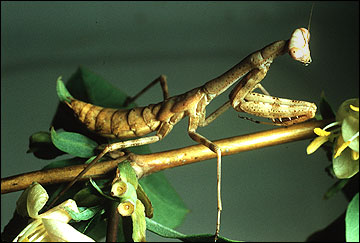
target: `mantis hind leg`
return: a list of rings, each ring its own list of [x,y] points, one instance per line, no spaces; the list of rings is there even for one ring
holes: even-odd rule
[[[135,101],[138,97],[144,93],[158,82],[160,82],[161,87],[163,94],[163,96],[164,100],[168,98],[169,96],[168,89],[167,80],[165,75],[161,75],[149,84],[142,90],[139,93],[132,97],[129,97],[125,100],[124,105],[125,107],[129,105],[131,103]]]

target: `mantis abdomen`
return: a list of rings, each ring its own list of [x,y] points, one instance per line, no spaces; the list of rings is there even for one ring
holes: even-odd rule
[[[73,99],[71,103],[67,103],[81,123],[82,123],[90,130],[106,137],[131,138],[143,136],[157,130],[160,124],[156,117],[157,114],[161,105],[159,104],[153,104],[143,107],[137,107],[130,109],[120,109],[106,108],[90,104],[79,100]]]

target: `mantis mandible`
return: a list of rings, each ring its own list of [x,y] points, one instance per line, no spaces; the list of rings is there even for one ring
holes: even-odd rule
[[[220,217],[222,208],[221,195],[221,148],[208,139],[197,132],[197,128],[207,125],[232,106],[235,110],[248,113],[253,115],[272,119],[275,124],[285,126],[305,121],[314,117],[317,108],[315,104],[304,101],[291,100],[271,96],[260,83],[264,78],[275,58],[288,52],[292,58],[307,65],[311,62],[309,45],[310,32],[304,28],[294,30],[289,40],[276,41],[249,55],[222,75],[209,81],[203,85],[180,95],[169,97],[166,77],[162,75],[152,82],[135,96],[127,99],[126,104],[132,102],[141,94],[156,83],[160,82],[162,89],[164,100],[156,104],[152,104],[142,107],[137,107],[130,109],[119,109],[105,108],[86,103],[71,97],[65,102],[73,111],[76,117],[90,130],[103,136],[116,138],[133,139],[106,145],[103,150],[74,180],[67,188],[76,182],[87,170],[107,153],[113,151],[130,147],[154,143],[163,139],[172,129],[175,124],[185,117],[189,116],[188,134],[194,141],[207,147],[217,155],[217,216],[215,236],[215,241],[218,237],[220,228]],[[242,78],[231,92],[228,101],[206,118],[206,106],[214,99]],[[252,92],[258,88],[263,92],[263,94]],[[155,135],[144,137],[143,136],[155,131]],[[61,81],[57,85],[64,85]]]

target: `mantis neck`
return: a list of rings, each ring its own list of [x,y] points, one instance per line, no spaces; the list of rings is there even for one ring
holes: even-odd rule
[[[275,58],[288,52],[288,44],[289,40],[279,40],[281,41],[276,41],[253,53],[249,55],[229,70],[218,77],[211,80],[204,84],[203,88],[205,93],[212,99],[224,92],[226,90],[235,83],[243,76],[250,71],[256,68],[260,69],[265,67],[265,65],[270,65]]]
[[[240,62],[227,71],[221,75],[209,81],[203,85],[204,90],[207,94],[212,96],[212,98],[214,98],[222,93],[235,83],[244,75],[250,71],[253,67],[252,67],[251,63],[248,62],[248,58],[245,58]]]

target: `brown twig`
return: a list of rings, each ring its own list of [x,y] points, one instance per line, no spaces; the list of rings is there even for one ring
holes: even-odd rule
[[[107,231],[106,242],[117,242],[117,238],[118,232],[119,227],[120,215],[117,210],[118,202],[110,201],[109,204],[108,218]]]
[[[272,146],[289,142],[312,138],[316,136],[312,130],[317,127],[323,127],[334,120],[330,119],[327,120],[312,121],[294,125],[289,127],[285,127],[239,136],[214,141],[215,144],[219,145],[222,150],[222,155],[224,156],[269,146]],[[134,154],[130,155],[130,159],[137,174],[138,178],[166,169],[215,158],[216,154],[203,145],[194,145],[186,147],[162,152],[143,155],[138,155]],[[67,182],[72,180],[83,170],[86,165],[72,166],[54,169],[31,172],[5,178],[1,179],[1,193],[7,193],[21,190],[27,188],[34,180],[43,185],[46,185]],[[94,166],[85,174],[81,180],[85,180],[90,177],[95,178],[105,177],[107,173],[112,171],[123,158],[116,159],[100,163]]]

